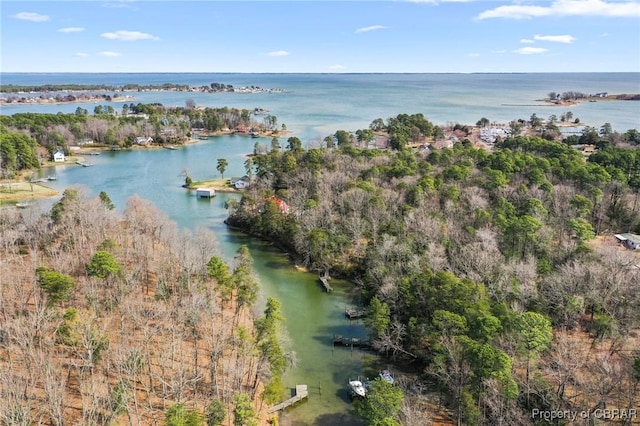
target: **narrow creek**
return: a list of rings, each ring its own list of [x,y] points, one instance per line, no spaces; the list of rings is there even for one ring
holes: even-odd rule
[[[360,320],[349,321],[344,315],[345,309],[352,305],[352,287],[349,283],[335,279],[330,280],[334,291],[326,293],[320,284],[317,275],[297,269],[287,255],[266,242],[227,228],[223,222],[227,215],[225,201],[239,194],[219,194],[211,200],[198,199],[180,186],[184,180],[182,173],[185,168],[196,181],[220,176],[215,167],[218,158],[226,158],[230,164],[224,176],[240,176],[245,174],[243,166],[245,154],[252,151],[255,140],[235,136],[225,136],[205,141],[177,150],[138,150],[113,153],[105,152],[98,156],[86,157],[94,166],[85,168],[75,165],[58,166],[54,169],[43,169],[38,177],[56,176],[56,180],[45,184],[61,192],[66,188],[80,185],[87,188],[93,197],[102,191],[107,193],[119,210],[124,208],[126,201],[135,194],[152,202],[181,227],[193,230],[204,227],[209,228],[215,234],[223,257],[230,261],[240,245],[247,245],[254,260],[254,269],[260,284],[263,299],[274,297],[280,301],[285,319],[284,328],[289,348],[295,352],[296,363],[289,368],[284,377],[285,387],[293,389],[298,384],[307,384],[309,392],[308,399],[282,412],[281,425],[323,425],[328,424],[359,425],[359,421],[350,411],[351,406],[347,384],[349,378],[375,374],[375,356],[362,350],[333,346],[333,335],[365,338],[367,334]]]

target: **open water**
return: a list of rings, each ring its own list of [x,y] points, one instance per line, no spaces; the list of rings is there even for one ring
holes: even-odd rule
[[[317,283],[317,276],[297,270],[287,256],[266,243],[230,230],[222,223],[226,217],[225,200],[237,194],[221,194],[210,200],[199,199],[179,186],[183,183],[182,171],[186,168],[195,180],[219,177],[216,167],[217,158],[226,158],[229,163],[225,176],[243,175],[245,154],[252,152],[256,139],[239,136],[220,136],[175,150],[158,149],[110,152],[86,158],[94,167],[67,165],[42,170],[39,177],[56,176],[57,180],[45,184],[62,192],[66,188],[79,185],[85,187],[93,196],[104,190],[120,210],[134,193],[151,201],[182,227],[194,229],[205,226],[214,232],[224,256],[230,260],[241,244],[249,245],[263,295],[277,297],[282,303],[286,332],[297,355],[297,366],[289,370],[284,379],[285,385],[292,388],[297,384],[308,384],[310,399],[285,412],[282,425],[360,424],[351,414],[346,383],[349,377],[376,375],[375,357],[362,351],[331,347],[333,334],[362,337],[366,334],[362,322],[345,320],[343,311],[351,302],[348,283],[335,280],[333,293],[325,294]],[[200,105],[215,107],[265,108],[306,144],[313,144],[337,130],[355,130],[366,127],[376,118],[387,118],[402,113],[422,113],[435,124],[459,123],[472,124],[484,117],[497,123],[519,118],[527,119],[534,113],[545,119],[552,114],[559,116],[568,110],[563,107],[551,107],[535,101],[552,92],[576,91],[586,93],[640,93],[640,73],[574,74],[6,74],[0,74],[2,84],[31,85],[68,83],[121,85],[129,83],[150,84],[176,83],[207,86],[213,82],[244,86],[285,89],[284,93],[269,94],[150,92],[132,93],[134,103],[158,102],[167,105],[184,106],[188,98]],[[640,102],[587,102],[569,108],[584,124],[598,127],[607,122],[617,131],[640,128]],[[11,105],[2,107],[1,113],[10,115],[19,112],[73,112],[79,106],[92,111],[94,104],[72,104],[55,105]],[[120,103],[112,103],[118,111]]]
[[[321,139],[337,130],[353,131],[366,127],[377,118],[386,119],[401,113],[421,113],[434,124],[443,125],[451,123],[474,124],[481,118],[488,118],[491,122],[506,123],[514,119],[529,119],[533,113],[545,119],[552,115],[560,116],[569,111],[584,124],[598,128],[608,122],[618,132],[640,128],[640,101],[615,101],[585,102],[570,107],[549,105],[539,101],[552,92],[560,93],[573,91],[588,94],[607,92],[611,94],[640,93],[640,73],[549,73],[527,74],[260,74],[144,73],[140,74],[24,73],[1,73],[0,78],[1,84],[30,85],[71,83],[82,84],[105,84],[120,86],[129,83],[144,85],[160,85],[165,83],[184,84],[195,86],[209,85],[214,82],[230,84],[235,87],[250,86],[283,89],[285,93],[224,93],[146,92],[120,93],[133,96],[133,103],[159,102],[167,106],[184,106],[187,99],[193,99],[199,105],[213,107],[263,108],[267,110],[304,142]],[[18,112],[74,112],[78,105],[92,112],[95,105],[71,103],[62,105],[8,105],[2,107],[1,114],[10,114]],[[120,111],[122,103],[113,102],[113,107]]]

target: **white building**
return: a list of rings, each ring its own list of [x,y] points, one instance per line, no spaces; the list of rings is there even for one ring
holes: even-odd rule
[[[216,194],[214,189],[208,188],[197,188],[196,191],[196,196],[199,198],[211,198],[215,196]]]
[[[624,244],[627,248],[635,250],[640,250],[640,235],[633,234],[629,233],[624,233],[622,234],[616,234],[615,237],[620,243]]]

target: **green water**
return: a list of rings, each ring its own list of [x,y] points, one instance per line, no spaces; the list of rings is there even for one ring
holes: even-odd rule
[[[282,424],[307,425],[360,424],[354,416],[348,415],[351,405],[346,384],[348,378],[363,375],[363,365],[372,355],[360,350],[332,346],[333,334],[357,337],[367,337],[362,322],[347,320],[344,315],[345,308],[351,299],[350,292],[352,287],[348,282],[332,279],[333,292],[327,294],[321,286],[316,274],[303,272],[296,269],[287,256],[267,243],[235,233],[229,232],[228,239],[224,242],[225,252],[229,252],[243,244],[249,245],[254,261],[254,267],[265,294],[281,300],[283,313],[286,318],[284,325],[297,359],[297,365],[284,375],[284,384],[292,389],[297,384],[307,384],[309,392],[309,399],[286,410],[282,415]]]
[[[167,150],[141,150],[128,152],[106,153],[88,158],[95,166],[87,168],[72,165],[43,170],[38,177],[56,176],[57,180],[46,184],[61,192],[66,188],[79,185],[87,188],[94,197],[102,190],[107,193],[119,210],[123,209],[127,200],[135,194],[152,202],[180,226],[197,232],[197,228],[206,227],[214,232],[224,259],[231,260],[241,245],[247,245],[254,260],[254,267],[262,292],[256,310],[260,314],[267,296],[280,300],[285,320],[283,332],[290,342],[288,349],[295,351],[297,363],[284,374],[284,386],[293,389],[298,384],[308,384],[309,398],[282,413],[281,425],[307,425],[360,424],[355,416],[351,415],[347,383],[349,377],[365,376],[365,367],[373,356],[360,350],[332,346],[333,334],[365,338],[366,333],[361,321],[348,321],[343,314],[345,309],[351,302],[351,284],[335,279],[331,281],[334,291],[330,293],[324,292],[315,274],[299,271],[286,255],[268,243],[227,228],[223,222],[227,215],[225,201],[239,194],[220,194],[212,199],[197,199],[194,194],[180,187],[184,179],[180,173],[187,167],[195,180],[219,177],[215,169],[217,158],[227,158],[230,164],[224,176],[240,176],[244,174],[244,155],[252,151],[255,140],[239,137],[220,137],[175,151]]]

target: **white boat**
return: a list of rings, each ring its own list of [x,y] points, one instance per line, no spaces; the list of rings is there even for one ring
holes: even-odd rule
[[[386,370],[382,370],[379,374],[381,379],[386,381],[392,384],[394,383],[394,379],[390,371],[385,369]]]
[[[364,397],[366,396],[366,390],[364,384],[359,380],[352,380],[350,379],[348,383],[350,388],[352,392],[355,396]]]
[[[49,176],[48,175],[47,180],[52,181],[58,180],[57,179],[57,177],[55,176]]]
[[[27,208],[31,206],[31,203],[27,202],[19,202],[14,205],[18,208]]]

